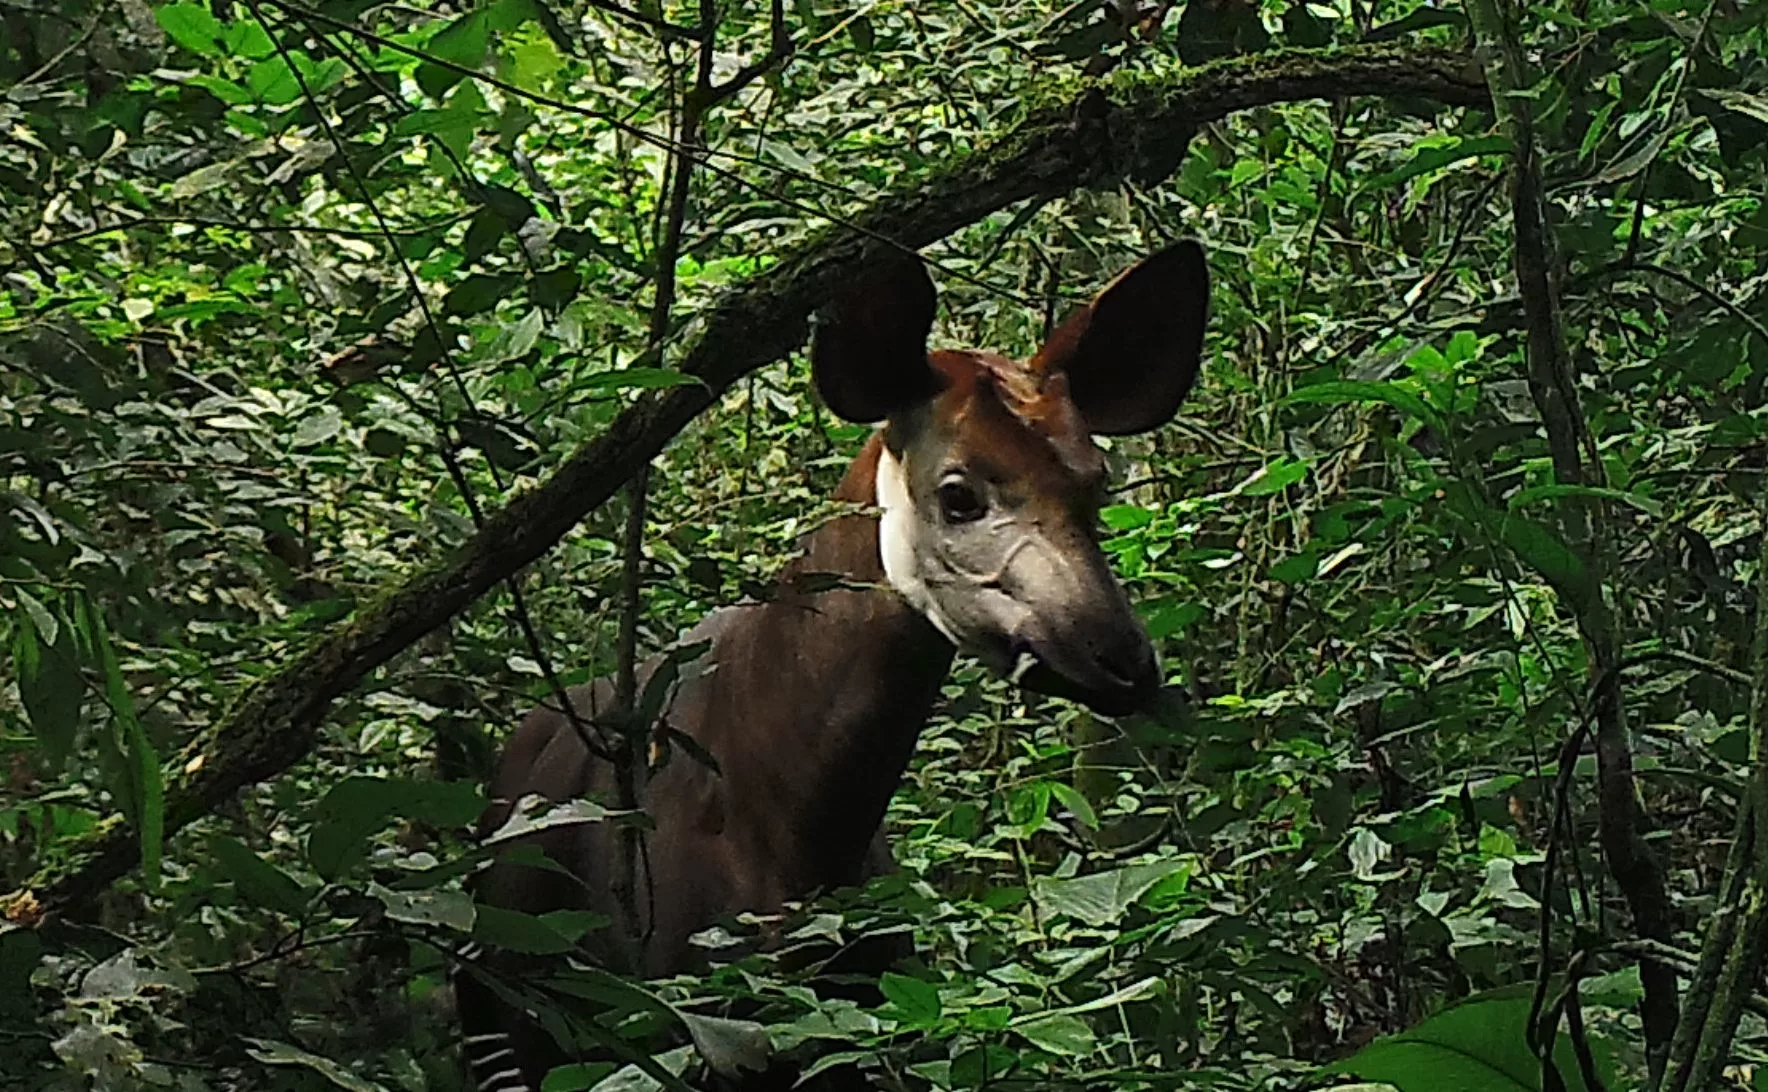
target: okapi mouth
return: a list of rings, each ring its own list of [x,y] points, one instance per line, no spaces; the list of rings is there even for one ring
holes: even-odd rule
[[[1152,648],[1143,642],[1138,649],[1147,655],[1137,655],[1123,667],[1108,658],[1088,655],[1076,656],[1051,643],[1018,635],[1009,641],[1009,663],[1015,665],[1011,675],[1016,684],[1030,691],[1076,701],[1100,715],[1114,717],[1127,716],[1148,709],[1160,692],[1162,679]]]

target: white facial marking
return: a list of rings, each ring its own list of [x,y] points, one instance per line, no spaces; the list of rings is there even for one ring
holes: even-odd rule
[[[886,447],[881,449],[875,480],[876,495],[882,512],[879,527],[879,549],[887,581],[915,609],[925,617],[953,644],[961,643],[949,621],[943,615],[922,574],[918,560],[917,530],[919,523],[903,466]]]

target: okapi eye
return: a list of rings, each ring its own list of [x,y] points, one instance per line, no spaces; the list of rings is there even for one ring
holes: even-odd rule
[[[938,493],[942,514],[946,521],[952,523],[967,523],[981,518],[986,513],[986,505],[976,491],[962,479],[951,479],[939,484]]]

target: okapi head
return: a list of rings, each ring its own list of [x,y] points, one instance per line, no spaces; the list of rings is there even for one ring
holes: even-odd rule
[[[1022,363],[988,351],[928,350],[935,309],[935,290],[920,260],[894,253],[837,302],[813,343],[815,384],[832,412],[853,422],[884,422],[875,480],[881,557],[888,582],[949,640],[998,670],[1025,669],[1020,681],[1035,690],[1072,697],[1107,715],[1128,712],[1147,702],[1162,682],[1156,652],[1099,547],[1097,515],[1105,490],[1105,460],[1093,436],[1144,433],[1170,420],[1192,387],[1199,367],[1209,296],[1208,270],[1199,245],[1184,241],[1135,265],[1060,325],[1037,354]]]

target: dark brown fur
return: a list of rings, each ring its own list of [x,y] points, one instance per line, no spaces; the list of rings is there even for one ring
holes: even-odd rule
[[[679,751],[645,788],[643,806],[657,825],[646,846],[651,873],[639,875],[636,923],[624,920],[608,869],[620,856],[609,824],[575,825],[544,832],[531,840],[586,882],[500,860],[476,884],[484,902],[534,914],[565,907],[593,910],[615,920],[607,934],[646,938],[634,960],[602,943],[590,953],[610,968],[652,977],[693,969],[701,956],[687,939],[724,913],[778,911],[787,900],[863,880],[890,860],[878,832],[882,818],[949,666],[953,650],[930,624],[884,586],[875,516],[838,517],[809,537],[803,556],[786,569],[784,585],[800,572],[832,573],[872,588],[783,595],[766,603],[726,608],[708,617],[682,642],[713,641],[699,674],[688,670],[667,712],[670,723],[717,759],[719,774]],[[563,712],[544,706],[530,713],[512,737],[491,787],[494,802],[481,823],[486,834],[505,823],[516,798],[533,792],[559,802],[587,796],[613,803],[612,768],[592,758]],[[503,1011],[498,1024],[476,1021],[469,1034],[500,1027],[514,1036],[529,1086],[537,1089],[546,1069],[565,1060],[539,1030]],[[880,437],[874,436],[849,470],[835,499],[871,504]],[[605,680],[570,695],[581,715],[610,708],[611,690]],[[463,977],[476,1009],[488,1000]]]

